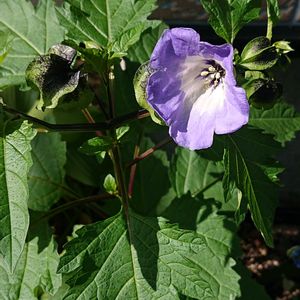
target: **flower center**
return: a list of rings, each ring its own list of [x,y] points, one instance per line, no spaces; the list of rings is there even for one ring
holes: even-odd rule
[[[201,77],[205,79],[205,80],[210,86],[217,87],[224,77],[226,72],[225,71],[219,64],[212,60],[208,61],[207,62],[207,68],[204,68],[200,74]]]

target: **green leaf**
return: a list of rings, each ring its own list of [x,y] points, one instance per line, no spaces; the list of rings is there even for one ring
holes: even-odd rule
[[[235,37],[239,30],[246,24],[258,18],[260,14],[261,2],[260,0],[201,0],[202,5],[209,15],[209,22],[217,34],[228,42],[233,43]]]
[[[271,19],[274,25],[279,21],[280,17],[280,10],[278,0],[267,0],[268,10],[268,15]]]
[[[18,122],[6,122],[2,123],[0,142],[0,206],[1,207],[0,214],[0,255],[11,271],[13,271],[22,252],[24,245],[29,223],[29,217],[27,203],[29,194],[27,178],[29,170],[32,164],[31,155],[30,156],[31,147],[30,143],[36,133],[26,121],[21,124]]]
[[[120,140],[130,129],[131,128],[127,125],[120,127],[116,129],[116,132],[117,140]]]
[[[207,159],[201,156],[200,152],[193,151],[183,148],[178,147],[175,151],[172,161],[169,174],[172,185],[178,197],[179,197],[190,192],[193,197],[205,189],[209,196],[210,197],[214,195],[213,191],[209,191],[209,186],[212,186],[216,183],[222,179],[222,173],[224,170],[220,163],[215,162]]]
[[[80,152],[81,152],[88,155],[94,155],[101,152],[106,151],[108,151],[112,146],[113,142],[114,142],[112,138],[108,136],[100,136],[102,137],[97,137],[90,139],[87,141],[79,148]]]
[[[156,211],[158,203],[161,199],[164,196],[168,193],[170,186],[170,181],[168,177],[168,173],[169,163],[166,151],[160,150],[156,150],[152,155],[141,161],[137,165],[132,198],[131,201],[133,206],[136,211],[144,215],[156,215]],[[140,152],[142,153],[148,149],[154,146],[153,142],[150,139],[144,138],[140,146]]]
[[[145,28],[150,26],[151,22],[146,20],[156,6],[154,0],[137,0],[139,1],[125,0],[96,1],[88,0],[77,0],[75,1],[68,1],[72,4],[65,3],[64,7],[57,9],[57,15],[61,23],[68,31],[68,36],[77,41],[94,41],[100,46],[105,47],[109,47],[111,51],[122,52],[126,52],[129,47],[138,40],[140,35]]]
[[[131,47],[128,52],[128,57],[131,61],[135,62],[139,62],[141,64],[149,60],[155,46],[158,40],[162,34],[164,30],[168,28],[168,26],[160,21],[157,21],[152,23],[153,24],[150,28],[143,32],[140,38],[140,40]]]
[[[10,48],[10,46],[12,39],[9,33],[7,32],[0,31],[0,64],[1,64],[7,55]]]
[[[29,230],[27,241],[15,269],[14,274],[10,274],[3,266],[2,259],[0,259],[0,278],[1,282],[0,297],[1,299],[36,300],[41,299],[40,295],[44,293],[54,294],[61,284],[61,275],[56,273],[57,265],[58,267],[59,257],[56,250],[56,245],[50,229],[46,223],[42,223],[34,228]]]
[[[249,128],[244,128],[234,134],[227,136],[227,147],[224,158],[225,172],[223,184],[225,191],[230,190],[230,186],[234,183],[238,189],[242,192],[242,201],[248,203],[252,218],[256,226],[260,231],[268,246],[273,246],[272,229],[272,224],[277,203],[277,192],[278,188],[276,184],[269,178],[267,169],[274,167],[275,163],[273,158],[280,149],[279,144],[273,140],[271,136],[262,134],[257,130]],[[226,200],[229,195],[225,195]]]
[[[61,97],[74,91],[79,83],[80,71],[71,69],[71,66],[75,59],[76,55],[76,50],[68,46],[60,44],[58,44],[51,47],[48,54],[37,57],[28,66],[25,73],[27,82],[38,87],[40,94],[40,99],[37,105],[37,109],[54,108],[57,106],[58,102]]]
[[[283,143],[291,140],[295,137],[295,133],[300,130],[300,116],[291,105],[283,102],[275,104],[273,108],[267,110],[261,109],[251,108],[249,124],[264,130],[265,133],[273,134],[275,139],[279,142]]]
[[[117,186],[115,178],[110,174],[109,174],[105,177],[103,185],[104,189],[105,187],[106,192],[108,192],[110,194],[116,194],[117,192]]]
[[[88,156],[79,152],[77,145],[68,145],[67,152],[67,156],[66,171],[67,175],[84,184],[87,185],[99,188],[101,183],[101,176],[98,164],[96,158],[92,156]]]
[[[86,226],[77,232],[78,236],[66,245],[66,254],[62,257],[58,272],[68,273],[70,277],[67,283],[71,287],[64,299],[122,299],[126,298],[137,299],[179,299],[179,293],[198,299],[226,299],[235,298],[239,292],[237,283],[238,277],[231,267],[233,263],[232,259],[225,257],[222,242],[218,242],[219,249],[211,248],[211,241],[206,235],[187,230],[181,230],[177,226],[169,224],[162,218],[146,218],[129,211],[125,221],[124,216],[120,214],[105,221]]]
[[[131,29],[122,34],[112,45],[111,48],[114,53],[113,57],[122,57],[126,55],[129,48],[136,43],[139,39],[141,34],[149,25],[147,23],[149,22],[144,22],[146,23],[142,23]]]
[[[36,56],[45,54],[50,47],[55,44],[61,42],[64,38],[64,33],[58,23],[54,8],[54,1],[48,0],[40,1],[36,10],[30,1],[20,1],[0,0],[0,31],[7,32],[14,38],[10,46],[10,50],[5,60],[0,66],[0,88],[10,85],[14,85],[25,84],[25,71],[28,65]]]
[[[62,141],[59,133],[48,133],[46,134],[40,134],[32,141],[32,155],[33,165],[30,170],[28,175],[29,195],[28,205],[30,209],[38,211],[48,211],[54,203],[55,203],[60,199],[64,186],[64,179],[65,173],[64,166],[66,162],[66,144]]]

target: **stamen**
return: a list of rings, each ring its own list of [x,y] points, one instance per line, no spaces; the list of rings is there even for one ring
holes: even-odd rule
[[[217,79],[220,79],[221,75],[220,72],[217,72],[215,75],[216,80]]]
[[[215,67],[211,66],[209,66],[208,70],[211,72],[215,72],[216,71]]]
[[[209,72],[205,70],[200,73],[200,74],[202,77],[206,77],[209,73]]]

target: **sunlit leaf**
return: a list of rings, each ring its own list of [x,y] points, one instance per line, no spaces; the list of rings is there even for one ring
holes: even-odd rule
[[[159,299],[166,298],[179,299],[179,293],[198,299],[229,299],[238,295],[239,291],[237,282],[238,277],[231,267],[233,263],[233,259],[226,259],[222,243],[214,243],[214,250],[211,246],[210,239],[206,234],[197,233],[193,231],[179,229],[176,225],[168,224],[164,218],[145,218],[130,211],[125,220],[122,213],[107,220],[84,227],[77,232],[78,238],[73,239],[66,247],[66,253],[62,258],[59,268],[60,273],[68,273],[70,277],[67,282],[71,287],[64,299],[122,299],[126,298],[139,299]]]
[[[65,142],[61,141],[61,136],[57,133],[51,133],[47,134],[40,134],[32,141],[32,155],[33,165],[30,170],[28,175],[29,185],[29,196],[28,205],[30,209],[38,211],[46,211],[50,209],[50,207],[60,199],[64,186],[64,180],[65,172],[64,167],[66,160],[66,147]]]
[[[274,107],[270,109],[257,109],[252,107],[251,110],[249,124],[264,130],[265,133],[273,134],[276,140],[282,143],[289,141],[295,137],[295,133],[300,130],[300,116],[291,105],[283,102],[274,105]]]
[[[151,26],[151,22],[146,20],[155,7],[155,0],[140,0],[136,1],[126,0],[95,1],[89,0],[77,0],[75,1],[67,1],[70,3],[65,3],[63,8],[57,9],[57,14],[61,24],[68,30],[68,37],[77,41],[92,41],[103,47],[109,47],[109,51],[116,52],[117,56],[121,56],[125,55],[128,48],[138,40],[141,34],[147,27]]]
[[[0,299],[38,300],[40,295],[44,293],[51,294],[55,293],[61,284],[61,275],[56,273],[57,265],[58,267],[59,257],[56,250],[56,244],[47,223],[42,223],[29,230],[27,241],[15,269],[14,274],[12,274],[3,267],[2,260],[0,258],[0,278],[1,282]]]
[[[36,56],[45,54],[51,46],[60,42],[64,39],[64,32],[58,23],[54,8],[54,1],[48,0],[40,1],[36,10],[30,1],[20,1],[0,0],[0,31],[9,33],[13,39],[10,46],[10,50],[5,60],[0,67],[0,88],[11,85],[25,84],[25,71],[28,65]]]
[[[246,24],[258,18],[260,13],[261,5],[261,0],[201,0],[202,5],[209,15],[209,21],[211,25],[217,34],[226,40],[227,42],[232,43],[236,35],[241,28]]]
[[[2,122],[0,142],[0,206],[0,256],[7,265],[11,271],[13,271],[22,252],[24,245],[29,223],[29,217],[27,205],[29,194],[27,176],[32,163],[30,151],[31,147],[30,143],[36,133],[27,122],[21,123]]]

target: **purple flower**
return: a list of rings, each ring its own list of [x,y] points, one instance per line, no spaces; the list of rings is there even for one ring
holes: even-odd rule
[[[208,148],[212,145],[214,133],[219,134],[233,133],[248,122],[249,107],[245,91],[241,88],[236,86],[233,70],[233,49],[230,44],[214,45],[200,41],[200,37],[194,30],[187,28],[176,28],[169,30],[165,30],[155,47],[150,60],[150,68],[154,70],[148,81],[147,88],[147,101],[169,127],[169,133],[176,143],[191,150]]]

